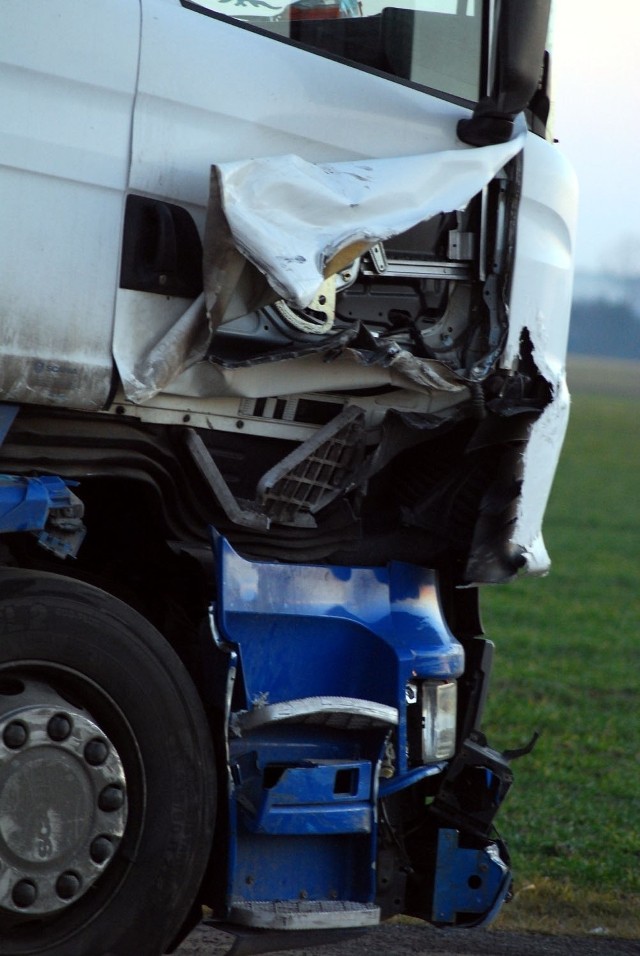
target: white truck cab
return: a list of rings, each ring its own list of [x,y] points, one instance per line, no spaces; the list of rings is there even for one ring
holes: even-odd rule
[[[310,934],[362,929],[401,911],[444,925],[470,925],[491,919],[509,891],[508,859],[491,834],[491,821],[511,782],[509,759],[491,750],[479,728],[491,653],[477,614],[478,586],[549,569],[541,526],[570,408],[564,372],[571,290],[576,201],[574,176],[548,131],[547,0],[293,0],[3,0],[0,16],[0,323],[0,738],[0,953],[57,956],[160,954],[189,930],[206,903],[220,924],[272,933],[272,948],[285,948],[290,929]]]

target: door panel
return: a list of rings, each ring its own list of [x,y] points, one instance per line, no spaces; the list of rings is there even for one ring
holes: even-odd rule
[[[3,109],[0,118],[0,200],[3,212],[0,233],[0,260],[4,264],[0,308],[3,330],[3,357],[0,366],[0,396],[3,400],[41,402],[87,408],[101,407],[107,397],[112,375],[111,344],[115,293],[118,281],[122,204],[128,176],[131,122],[139,52],[140,10],[135,0],[28,0],[3,0],[0,16],[0,81]]]
[[[415,154],[460,147],[455,135],[455,122],[468,111],[371,72],[367,72],[244,27],[236,21],[217,18],[181,6],[178,0],[142,0],[144,15],[139,88],[134,125],[131,189],[202,207],[207,203],[210,164],[256,157],[293,153],[313,162]]]
[[[133,128],[130,193],[181,206],[189,212],[202,236],[212,164],[263,156],[296,154],[311,162],[418,154],[462,147],[455,137],[456,120],[469,111],[372,72],[367,72],[242,26],[238,21],[183,7],[178,0],[142,0],[143,20],[139,80]],[[185,324],[194,340],[205,318],[191,315],[191,298],[144,291],[123,280],[117,296],[114,354],[127,394],[147,402],[156,390],[144,386],[149,354],[180,324]],[[169,379],[178,374],[185,356],[173,357]],[[187,394],[192,394],[192,383],[186,383]],[[160,234],[150,244],[160,246]]]

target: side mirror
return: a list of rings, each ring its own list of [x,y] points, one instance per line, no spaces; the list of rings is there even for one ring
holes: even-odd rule
[[[472,118],[459,121],[457,132],[462,141],[475,146],[481,146],[508,141],[512,134],[514,117],[526,108],[535,92],[541,77],[550,10],[551,0],[502,0],[498,3],[499,13],[495,33],[493,81],[490,94],[479,101]]]

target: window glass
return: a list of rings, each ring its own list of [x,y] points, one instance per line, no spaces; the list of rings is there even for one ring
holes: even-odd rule
[[[479,98],[482,33],[482,0],[293,0],[289,3],[280,0],[181,0],[189,8],[225,15],[279,36],[297,41],[316,51],[332,54],[353,62],[423,86],[449,97],[474,102]]]

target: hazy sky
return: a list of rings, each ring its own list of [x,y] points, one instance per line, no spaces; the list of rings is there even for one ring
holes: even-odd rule
[[[556,136],[577,172],[580,188],[580,211],[576,255],[577,269],[596,271],[601,269],[640,273],[640,93],[640,0],[554,0],[556,26],[553,47],[553,78],[556,100]]]

